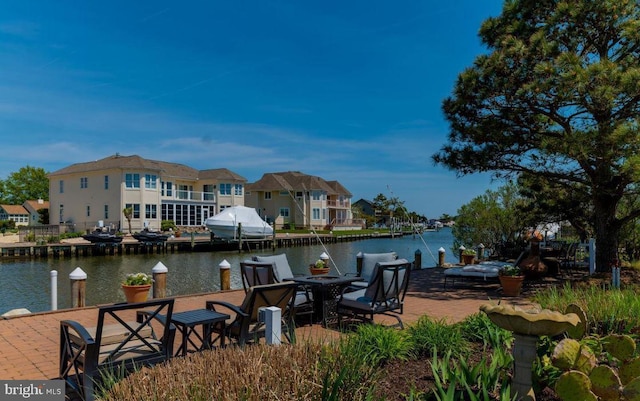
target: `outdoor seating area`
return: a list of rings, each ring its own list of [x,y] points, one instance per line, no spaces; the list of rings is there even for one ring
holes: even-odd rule
[[[443,286],[446,290],[448,284],[453,287],[456,281],[460,282],[468,280],[470,281],[493,282],[497,283],[500,271],[502,270],[504,266],[511,263],[498,261],[483,261],[476,264],[471,264],[463,266],[447,268],[444,272],[445,277]]]
[[[77,392],[84,400],[94,400],[94,387],[100,382],[102,372],[115,369],[123,369],[130,370],[137,366],[149,365],[168,360],[172,355],[175,327],[166,323],[171,321],[174,303],[174,299],[163,299],[140,303],[107,305],[99,308],[95,327],[86,328],[78,322],[70,320],[60,321],[60,347],[59,378],[65,380],[66,385],[73,391]],[[144,315],[135,313],[139,311],[145,311]]]

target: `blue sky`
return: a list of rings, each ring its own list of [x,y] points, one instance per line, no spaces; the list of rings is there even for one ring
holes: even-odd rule
[[[457,75],[485,50],[476,35],[482,21],[501,12],[501,0],[401,1],[183,1],[8,1],[0,3],[0,129],[1,137],[0,180],[29,164],[51,172],[73,163],[98,159],[117,153],[186,164],[197,169],[228,168],[253,182],[268,172],[295,170],[340,182],[353,193],[353,200],[371,199],[380,193],[405,200],[406,208],[431,217],[455,213],[460,206],[495,185],[487,174],[456,178],[456,173],[432,164],[431,156],[446,142],[448,127],[441,110],[441,101],[451,93]]]

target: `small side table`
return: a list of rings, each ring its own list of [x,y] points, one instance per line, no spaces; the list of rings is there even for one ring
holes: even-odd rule
[[[224,337],[226,322],[230,317],[229,315],[205,309],[199,309],[173,313],[171,321],[181,333],[181,344],[174,356],[185,356],[188,352],[188,345],[191,344],[196,351],[207,349],[211,349],[212,342],[210,337],[215,327],[220,333],[220,346],[224,346]],[[197,326],[202,326],[202,337],[196,330]]]

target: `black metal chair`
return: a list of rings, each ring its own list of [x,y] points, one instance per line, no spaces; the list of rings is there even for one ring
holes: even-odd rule
[[[390,262],[380,262],[376,264],[373,274],[366,288],[350,287],[346,288],[339,297],[337,305],[339,326],[343,316],[348,316],[362,321],[373,322],[374,315],[381,314],[393,317],[398,321],[398,327],[403,328],[403,323],[399,315],[403,313],[404,300],[408,286],[412,263],[403,258]]]
[[[287,310],[294,311],[293,302],[297,284],[290,282],[264,285],[253,286],[249,288],[241,305],[235,305],[222,301],[206,301],[206,308],[212,310],[224,313],[229,313],[232,317],[227,323],[225,333],[229,339],[235,340],[240,345],[256,342],[265,335],[265,324],[259,320],[259,309],[263,307],[275,306],[282,310],[282,318],[283,332],[288,341],[292,343],[295,327],[293,322],[294,313],[286,313]]]
[[[171,321],[174,299],[163,299],[137,303],[124,303],[99,307],[97,325],[93,328],[86,328],[76,321],[64,320],[60,322],[60,343],[59,378],[65,381],[67,385],[85,401],[94,400],[94,386],[100,382],[103,373],[123,369],[128,372],[137,367],[163,362],[172,357],[175,332],[175,325],[165,323]],[[163,329],[156,334],[154,327]],[[135,312],[145,310],[143,315]]]

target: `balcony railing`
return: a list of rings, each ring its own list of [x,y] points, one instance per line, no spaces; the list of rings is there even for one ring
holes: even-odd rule
[[[348,200],[341,200],[343,201],[335,200],[327,200],[327,205],[328,207],[341,208],[350,208],[352,203]]]
[[[169,196],[166,191],[161,198],[164,200],[185,200],[212,203],[216,202],[216,196],[215,192],[188,191],[186,190],[173,190]]]

